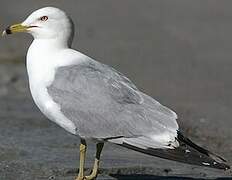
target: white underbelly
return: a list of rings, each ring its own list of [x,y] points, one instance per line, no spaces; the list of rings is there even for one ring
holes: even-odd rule
[[[33,99],[36,104],[41,111],[47,118],[56,123],[63,128],[69,132],[73,134],[77,134],[76,129],[76,128],[73,122],[66,117],[64,115],[61,111],[61,107],[56,103],[53,100],[49,94],[48,94],[46,86],[42,86],[40,82],[36,83],[35,81],[30,80],[30,88]]]

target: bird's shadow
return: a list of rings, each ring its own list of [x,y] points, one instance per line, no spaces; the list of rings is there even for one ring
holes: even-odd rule
[[[160,176],[156,175],[142,174],[138,174],[140,175],[136,174],[127,175],[117,174],[110,174],[110,176],[119,180],[177,180],[175,179],[181,180],[179,179],[184,180],[205,180],[210,178],[205,177],[207,178],[194,178],[190,177],[176,176]],[[232,178],[230,177],[219,177],[214,179],[219,180],[223,180],[228,179],[228,180]]]

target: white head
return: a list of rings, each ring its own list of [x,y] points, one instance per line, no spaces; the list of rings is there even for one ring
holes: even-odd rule
[[[53,7],[46,7],[37,10],[32,13],[24,22],[10,26],[2,33],[5,34],[11,34],[17,32],[26,32],[32,34],[32,36],[36,39],[55,39],[67,42],[69,46],[71,45],[74,34],[74,26],[72,21],[70,17],[63,11],[57,8]]]

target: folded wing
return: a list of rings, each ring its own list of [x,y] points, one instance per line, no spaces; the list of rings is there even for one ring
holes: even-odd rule
[[[48,88],[48,93],[59,106],[64,115],[76,125],[78,133],[80,136],[88,138],[105,139],[109,138],[113,139],[116,137],[148,137],[159,145],[166,146],[172,141],[174,141],[177,135],[176,131],[178,127],[176,120],[177,117],[175,113],[144,93],[140,92],[130,80],[120,73],[106,65],[105,65],[92,60],[76,65],[72,65],[58,68],[53,82]]]

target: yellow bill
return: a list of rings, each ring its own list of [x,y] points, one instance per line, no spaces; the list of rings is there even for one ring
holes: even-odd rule
[[[21,24],[15,24],[10,26],[3,31],[2,36],[15,33],[18,32],[27,32],[27,30],[31,27],[29,26],[25,26],[20,23]]]

